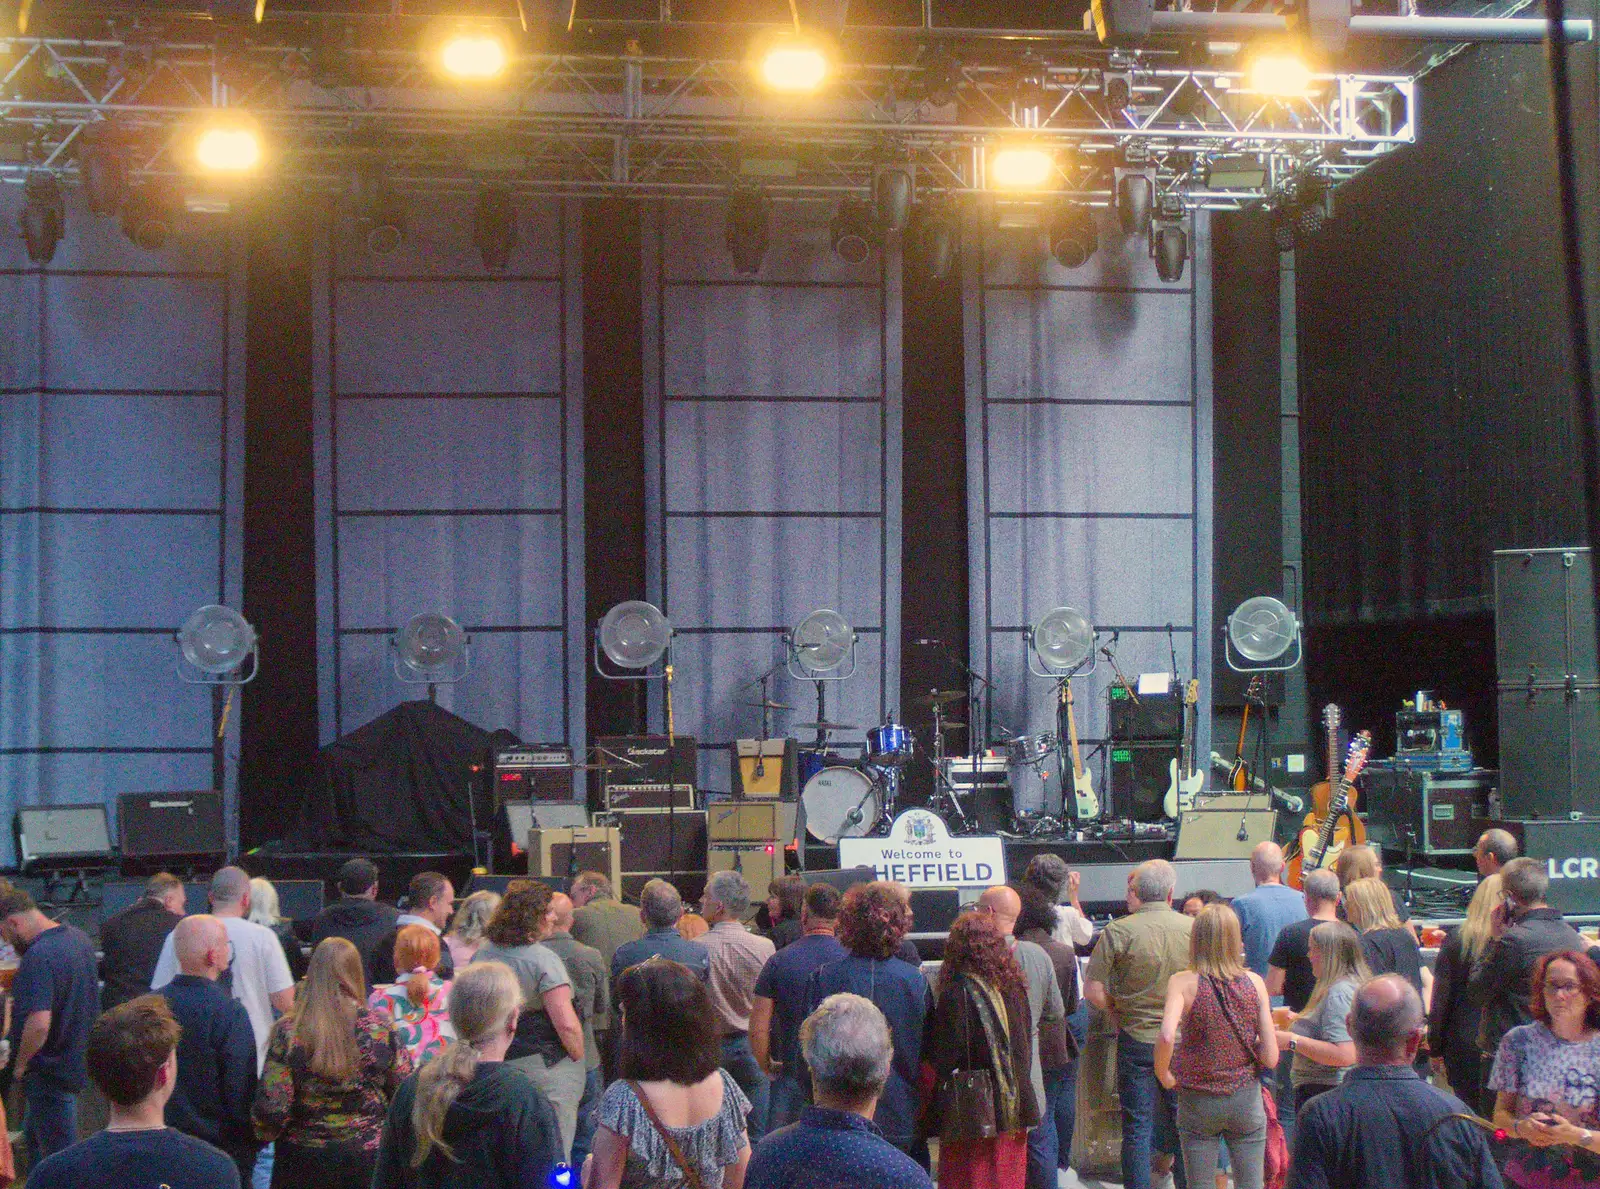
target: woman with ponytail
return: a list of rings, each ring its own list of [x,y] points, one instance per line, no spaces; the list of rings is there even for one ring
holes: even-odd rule
[[[448,984],[435,973],[442,957],[439,936],[425,925],[405,925],[396,936],[393,955],[394,967],[401,977],[392,985],[375,988],[368,1002],[372,1009],[392,1022],[415,1067],[419,1068],[439,1053],[454,1036],[447,1005]]]
[[[411,1073],[411,1061],[390,1023],[367,1007],[365,980],[360,954],[351,942],[338,936],[324,939],[312,953],[305,982],[299,987],[292,1009],[273,1027],[252,1113],[258,1138],[276,1144],[271,1189],[369,1189],[387,1107],[401,1082]]]
[[[560,1132],[553,1106],[529,1079],[503,1062],[514,1037],[524,994],[517,975],[503,963],[488,961],[473,964],[458,973],[449,991],[449,1008],[456,1035],[443,1051],[399,1088],[385,1122],[372,1189],[522,1189],[546,1185],[550,1169],[561,1159]]]

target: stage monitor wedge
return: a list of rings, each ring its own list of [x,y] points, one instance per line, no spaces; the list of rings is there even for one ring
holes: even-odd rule
[[[114,860],[106,808],[103,803],[49,806],[31,806],[18,808],[14,821],[18,860],[24,870],[39,866],[81,866],[112,865]]]

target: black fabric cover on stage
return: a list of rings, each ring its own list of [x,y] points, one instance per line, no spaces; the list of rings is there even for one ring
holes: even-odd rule
[[[472,847],[471,792],[481,783],[471,767],[484,763],[495,749],[516,744],[516,737],[507,731],[488,732],[427,701],[407,701],[322,749],[319,758],[319,792],[308,801],[296,830],[284,843],[305,850],[337,849],[381,853],[429,851],[471,853]],[[478,829],[489,826],[480,792]]]

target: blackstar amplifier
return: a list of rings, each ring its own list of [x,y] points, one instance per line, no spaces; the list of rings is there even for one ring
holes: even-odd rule
[[[599,752],[595,763],[602,766],[602,785],[695,783],[698,759],[696,739],[678,734],[669,746],[667,735],[652,736],[599,736],[596,741]]]
[[[1119,743],[1137,741],[1177,741],[1181,734],[1184,705],[1183,690],[1158,694],[1139,694],[1136,701],[1128,688],[1116,682],[1108,690],[1110,737]]]
[[[496,806],[511,802],[536,801],[571,801],[575,799],[574,769],[571,749],[562,744],[543,744],[500,751],[495,756],[493,775]]]
[[[221,860],[227,854],[222,793],[207,791],[121,794],[118,798],[117,822],[122,856],[125,864],[153,863],[158,866],[169,860]]]

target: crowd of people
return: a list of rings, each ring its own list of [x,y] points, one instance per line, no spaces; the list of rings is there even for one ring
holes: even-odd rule
[[[105,923],[100,950],[78,928],[51,920],[24,890],[0,883],[0,937],[19,952],[7,1046],[21,1098],[29,1185],[191,1189],[452,1189],[544,1186],[558,1170],[584,1189],[867,1189],[965,1189],[1043,1189],[1071,1164],[1083,1022],[1091,1007],[1115,1029],[1122,1184],[1147,1189],[1170,1173],[1175,1186],[1301,1189],[1452,1185],[1497,1189],[1505,1182],[1483,1131],[1461,1117],[1477,1110],[1516,1142],[1502,1175],[1519,1189],[1600,1183],[1600,968],[1579,935],[1546,902],[1548,875],[1496,830],[1478,844],[1480,882],[1463,926],[1446,937],[1432,973],[1371,849],[1356,846],[1291,890],[1278,847],[1264,842],[1251,856],[1256,889],[1229,902],[1203,888],[1178,895],[1173,865],[1152,859],[1131,871],[1125,913],[1096,930],[1077,901],[1078,879],[1056,855],[1039,855],[1015,884],[986,888],[952,924],[935,974],[907,949],[913,919],[908,889],[882,880],[839,890],[786,875],[767,888],[765,930],[749,926],[756,893],[738,871],[715,872],[705,885],[695,929],[677,887],[656,879],[625,905],[603,874],[582,873],[565,893],[534,879],[462,898],[438,872],[413,877],[403,912],[377,899],[377,867],[352,859],[303,948],[269,884],[230,866],[213,876],[208,913],[185,915],[181,882],[153,876],[140,902]],[[107,1128],[78,1143],[77,1099],[91,1085],[110,1110]]]

